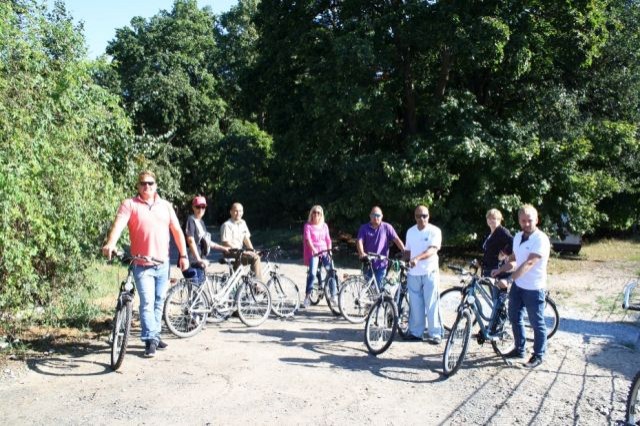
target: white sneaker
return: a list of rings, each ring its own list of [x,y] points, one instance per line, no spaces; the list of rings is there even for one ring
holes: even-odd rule
[[[303,305],[304,308],[308,308],[310,305],[310,299],[307,295],[304,300]]]
[[[334,295],[331,299],[331,305],[336,308],[338,307],[338,298],[335,296]]]

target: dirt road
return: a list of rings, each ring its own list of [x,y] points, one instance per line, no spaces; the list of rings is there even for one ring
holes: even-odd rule
[[[177,339],[165,333],[169,348],[153,359],[143,359],[143,345],[135,338],[120,372],[110,372],[107,338],[65,351],[59,349],[45,356],[30,359],[27,363],[12,361],[0,373],[0,424],[29,424],[411,424],[610,424],[622,419],[629,380],[640,366],[636,343],[639,336],[638,323],[600,309],[579,309],[559,304],[562,320],[559,332],[550,340],[547,361],[535,370],[506,366],[488,345],[480,346],[472,340],[466,362],[458,374],[446,380],[441,373],[443,345],[435,346],[420,342],[395,341],[389,350],[378,358],[369,356],[363,343],[363,325],[352,325],[332,316],[324,302],[287,321],[271,318],[258,328],[246,328],[235,317],[222,324],[208,325],[204,331],[191,339]],[[614,278],[604,269],[551,278],[551,289],[573,286],[593,286],[606,275],[610,289],[620,290],[628,272]],[[284,271],[303,287],[304,267],[286,264]],[[444,276],[443,285],[456,281],[454,276]]]

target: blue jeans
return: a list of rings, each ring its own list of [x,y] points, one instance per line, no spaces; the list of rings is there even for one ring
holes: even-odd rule
[[[415,276],[409,274],[407,278],[408,288],[408,294],[410,307],[409,328],[409,333],[414,336],[422,338],[425,328],[425,324],[428,323],[428,333],[431,337],[442,336],[442,329],[439,308],[439,270],[433,270],[425,275]]]
[[[168,261],[163,264],[155,266],[145,266],[135,265],[133,271],[136,286],[140,299],[140,307],[139,307],[141,326],[141,340],[145,341],[150,340],[156,340],[156,342],[160,339],[162,314],[169,281],[169,263]]]
[[[373,273],[375,276],[376,282],[377,280],[378,287],[381,291],[384,287],[384,285],[383,281],[386,274],[386,268],[382,267],[384,268],[377,269],[373,269]],[[365,273],[364,274],[367,281],[368,282],[371,278],[371,269],[366,269]]]
[[[307,281],[306,286],[306,296],[310,295],[312,290],[313,284],[316,278],[317,271],[318,271],[319,264],[320,260],[328,272],[332,264],[327,256],[313,256],[310,260],[308,271]],[[332,279],[328,284],[332,286],[330,295],[335,295],[336,291],[335,284]]]
[[[534,332],[534,354],[542,358],[546,352],[547,338],[546,325],[544,319],[545,297],[545,290],[526,290],[521,288],[514,282],[509,293],[509,300],[508,313],[512,326],[514,337],[515,348],[521,353],[525,353],[526,338],[524,324],[524,310],[526,309],[531,326]]]

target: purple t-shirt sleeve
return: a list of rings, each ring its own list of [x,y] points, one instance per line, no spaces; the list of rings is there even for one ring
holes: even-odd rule
[[[397,238],[399,238],[395,230],[392,225],[388,224],[387,225],[387,244],[389,245]]]

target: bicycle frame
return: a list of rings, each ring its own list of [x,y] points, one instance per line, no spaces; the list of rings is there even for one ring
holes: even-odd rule
[[[189,307],[191,313],[208,313],[219,307],[228,301],[232,301],[229,297],[232,291],[238,288],[242,281],[241,280],[251,276],[250,266],[241,264],[234,270],[233,263],[239,259],[243,252],[239,252],[236,259],[232,260],[222,258],[222,262],[227,264],[229,269],[229,273],[222,276],[222,287],[216,291],[213,288],[214,282],[209,275],[205,275],[205,282],[200,285],[194,297],[190,297],[191,303]],[[207,299],[211,301],[210,309],[199,309],[193,307],[198,304],[202,294],[206,292]],[[193,283],[191,283],[191,288],[193,288]]]
[[[318,279],[319,289],[319,297],[321,300],[324,295],[324,290],[328,280],[330,276],[334,277],[336,281],[336,289],[333,290],[337,293],[338,291],[338,287],[339,283],[332,254],[333,250],[332,249],[329,249],[318,252],[315,256],[319,257],[323,255],[327,255],[329,262],[329,267],[325,266],[324,262],[319,261],[318,268],[316,272],[316,278]],[[322,272],[323,268],[326,272],[323,279]]]
[[[486,325],[485,324],[486,319],[485,318],[482,311],[482,306],[475,293],[480,289],[480,293],[486,293],[480,284],[481,278],[473,277],[471,282],[464,290],[464,296],[458,311],[460,311],[466,308],[470,309],[474,315],[480,328],[482,337],[487,340],[491,340],[492,337],[489,332],[492,324],[495,319],[495,315],[492,313]]]

